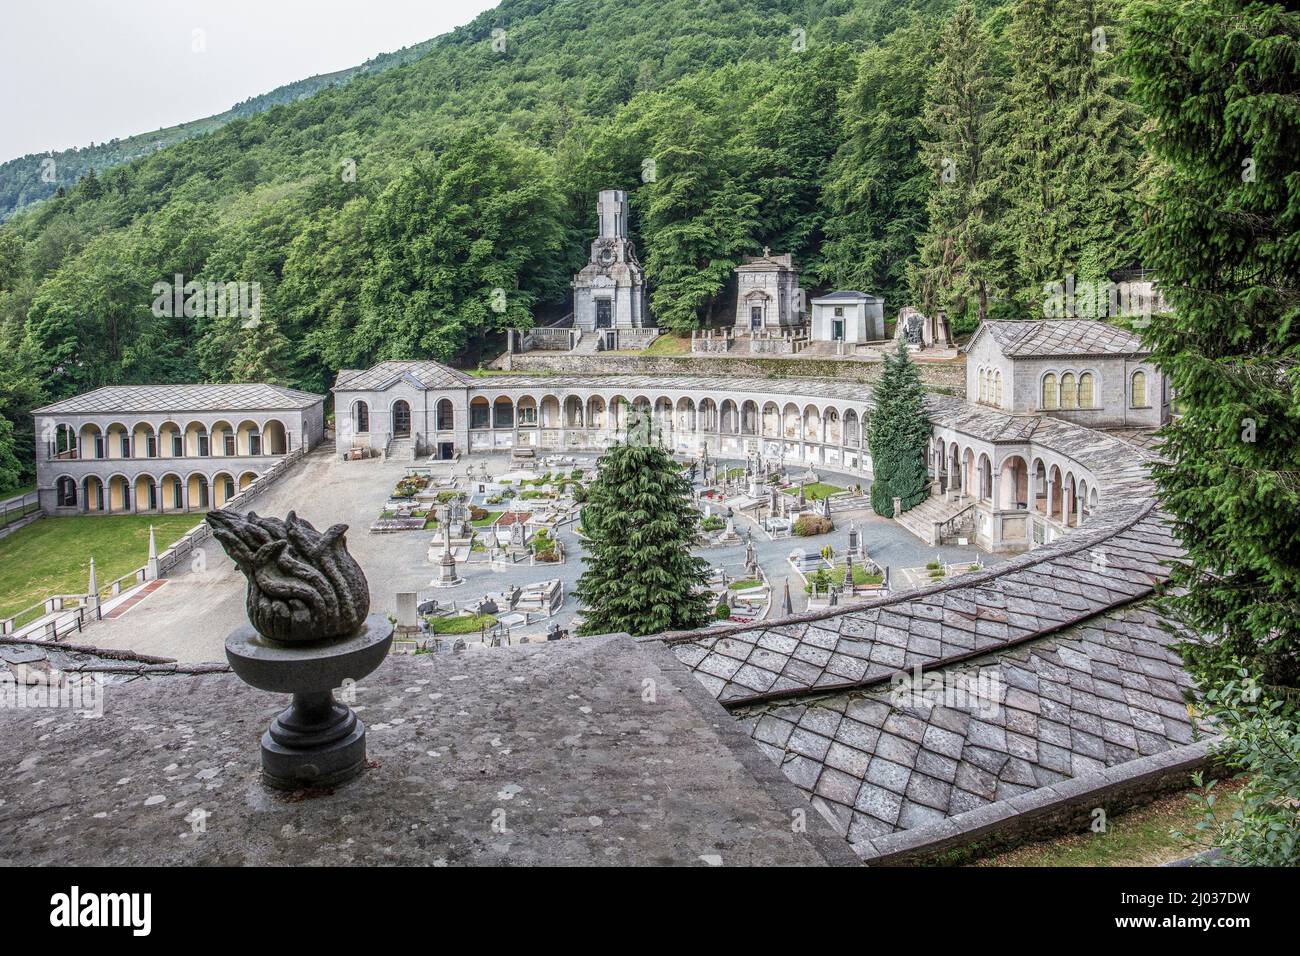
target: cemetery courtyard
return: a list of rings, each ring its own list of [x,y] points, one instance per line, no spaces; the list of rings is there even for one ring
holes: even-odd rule
[[[576,455],[553,469],[540,460],[532,470],[523,470],[506,455],[479,455],[456,463],[422,462],[419,469],[398,461],[345,462],[328,446],[317,449],[273,486],[252,506],[258,513],[282,516],[292,510],[321,530],[338,523],[348,524],[347,544],[368,578],[373,609],[397,617],[397,593],[413,592],[422,606],[435,599],[444,612],[453,604],[457,616],[491,598],[499,613],[472,622],[443,623],[397,644],[404,649],[426,648],[436,636],[459,637],[470,651],[481,648],[492,617],[504,618],[502,592],[559,580],[565,599],[553,615],[529,614],[530,621],[511,627],[505,641],[514,644],[543,641],[552,625],[572,634],[579,609],[570,592],[584,568],[576,507],[549,532],[564,557],[558,562],[504,559],[510,540],[506,525],[498,525],[501,559],[491,561],[492,523],[518,515],[541,513],[553,504],[534,482],[548,473],[584,472],[588,483],[594,475],[596,455]],[[838,566],[826,574],[834,582],[844,581],[843,555],[851,525],[857,529],[869,560],[889,570],[893,591],[929,584],[981,564],[997,563],[1001,556],[983,554],[972,546],[928,547],[895,522],[873,514],[867,498],[849,495],[846,489],[862,480],[817,469],[816,496],[832,495],[832,532],[806,537],[771,537],[750,514],[736,509],[733,519],[736,539],[724,544],[707,541],[696,552],[726,575],[727,591],[753,597],[752,618],[737,609],[735,621],[780,616],[787,582],[794,614],[825,606],[824,581],[816,599],[806,591],[821,550],[829,545]],[[221,661],[226,635],[245,620],[245,580],[215,541],[208,541],[157,589],[124,614],[95,624],[94,645],[190,662]],[[466,493],[467,506],[487,513],[476,520],[465,514],[474,531],[473,545],[452,540],[459,585],[447,588],[432,587],[444,549],[444,529],[417,517],[406,522],[420,530],[371,531],[405,513],[391,496],[412,470],[428,482],[425,507],[439,508],[438,499]],[[723,535],[725,505],[700,499],[714,513],[702,521],[708,539]],[[744,463],[721,462],[717,473],[743,483]],[[789,558],[797,548],[807,554],[808,574],[801,576]],[[860,558],[855,566],[854,581],[876,581]],[[747,570],[747,547],[751,547],[760,573],[757,577]],[[513,488],[513,497],[498,502],[491,489]],[[788,490],[786,507],[797,507],[798,484]],[[799,479],[807,470],[795,465],[786,478]],[[733,588],[762,580],[767,589]],[[113,524],[117,517],[84,519]],[[881,593],[864,588],[861,599]],[[423,506],[412,500],[409,508],[419,513]]]

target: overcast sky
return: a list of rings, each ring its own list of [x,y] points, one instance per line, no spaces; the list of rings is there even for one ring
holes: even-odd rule
[[[0,34],[0,161],[31,153],[99,143],[223,112],[240,101],[292,81],[357,65],[378,53],[389,52],[446,32],[498,4],[496,0],[9,0],[4,4]]]

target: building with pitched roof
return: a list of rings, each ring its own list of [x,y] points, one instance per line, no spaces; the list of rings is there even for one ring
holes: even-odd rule
[[[1042,413],[1092,427],[1156,427],[1168,420],[1172,398],[1167,378],[1151,360],[1150,351],[1133,332],[1093,319],[984,321],[967,346],[967,399],[1011,414]]]
[[[42,509],[50,514],[169,513],[221,507],[279,461],[313,448],[323,437],[325,396],[262,383],[107,386],[33,410],[37,453],[37,485]]]

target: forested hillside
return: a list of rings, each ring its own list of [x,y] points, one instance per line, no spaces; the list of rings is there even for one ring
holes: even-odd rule
[[[418,61],[238,120],[83,182],[0,226],[0,345],[9,357],[0,373],[0,485],[32,462],[30,407],[109,382],[265,380],[324,391],[336,370],[392,357],[429,357],[472,365],[499,344],[501,330],[560,312],[595,229],[594,192],[607,186],[631,191],[632,223],[660,324],[681,331],[708,321],[724,304],[733,265],[765,245],[796,254],[809,285],[855,287],[884,294],[892,310],[909,301],[971,324],[980,313],[1033,314],[1045,283],[1072,273],[1087,278],[1134,265],[1133,238],[1147,164],[1135,139],[1139,123],[1115,64],[1124,34],[1119,4],[1084,0],[1012,0],[964,6],[945,0],[505,0],[498,9],[435,41]],[[154,284],[188,280],[258,283],[259,318],[154,315]]]

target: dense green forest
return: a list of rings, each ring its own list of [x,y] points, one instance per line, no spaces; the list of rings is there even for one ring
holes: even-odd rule
[[[500,7],[431,42],[421,58],[237,120],[82,181],[0,225],[0,345],[9,357],[0,373],[0,486],[32,470],[31,407],[106,383],[265,379],[321,392],[337,370],[392,357],[431,357],[472,366],[499,345],[501,330],[564,314],[571,278],[595,232],[594,192],[606,186],[631,191],[633,230],[651,285],[651,306],[661,326],[686,331],[724,309],[733,265],[765,245],[796,254],[809,286],[857,288],[883,294],[891,311],[906,303],[945,310],[967,329],[982,315],[1035,315],[1044,283],[1074,274],[1086,279],[1141,264],[1133,250],[1151,163],[1136,143],[1142,119],[1128,99],[1119,61],[1125,26],[1123,3],[1082,0],[911,0],[504,0]],[[156,283],[190,281],[258,283],[261,304],[256,324],[237,316],[155,315]]]

